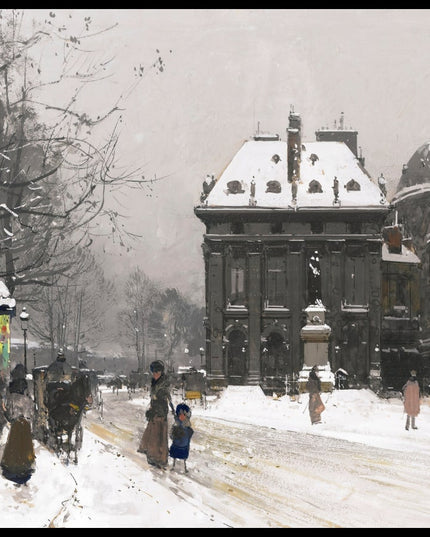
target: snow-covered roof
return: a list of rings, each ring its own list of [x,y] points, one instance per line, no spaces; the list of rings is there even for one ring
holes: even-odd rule
[[[297,184],[296,203],[293,203],[292,186],[288,181],[287,142],[271,136],[264,139],[253,139],[245,141],[217,181],[205,201],[206,207],[243,207],[252,205],[258,208],[325,208],[337,206],[344,208],[388,207],[388,201],[383,197],[377,184],[360,165],[359,161],[344,142],[304,142],[302,145],[300,167],[300,179]],[[240,183],[237,193],[233,193],[228,186],[229,181],[236,181]],[[338,181],[338,204],[333,203],[335,199],[333,187],[335,176]],[[251,187],[255,187],[255,193],[253,198]],[[313,180],[319,183],[313,185],[317,188],[312,189]]]
[[[417,255],[404,245],[402,244],[401,253],[393,253],[389,252],[387,244],[383,242],[382,247],[382,260],[392,262],[420,264],[420,260]]]
[[[3,280],[0,280],[0,308],[2,307],[6,307],[10,309],[11,309],[15,308],[16,304],[16,300],[10,297],[10,292]]]
[[[420,196],[424,193],[430,193],[430,184],[428,183],[426,184],[416,184],[402,188],[395,193],[391,200],[393,204],[397,203],[398,201],[407,199],[416,195]]]
[[[0,280],[0,297],[2,298],[6,298],[10,297],[10,292],[3,280]]]
[[[404,167],[398,184],[396,193],[398,193],[405,188],[417,185],[428,184],[430,183],[430,142],[428,140],[417,149]]]

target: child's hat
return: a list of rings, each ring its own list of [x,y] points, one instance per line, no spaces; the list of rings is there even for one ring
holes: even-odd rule
[[[189,419],[191,416],[191,410],[189,406],[184,403],[183,403],[176,405],[176,415],[179,416],[179,415],[181,412],[182,411]]]

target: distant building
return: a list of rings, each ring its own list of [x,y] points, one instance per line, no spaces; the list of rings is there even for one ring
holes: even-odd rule
[[[419,355],[415,360],[420,362],[413,368],[417,370],[417,375],[422,384],[423,391],[429,392],[430,380],[430,241],[430,142],[426,142],[417,148],[407,163],[403,167],[396,191],[392,199],[392,203],[398,214],[398,219],[408,236],[413,237],[415,252],[421,261],[420,284],[421,306],[419,312],[419,319],[422,330],[418,347]],[[400,354],[404,351],[400,349]]]
[[[332,372],[341,368],[348,373],[351,385],[378,385],[381,371],[382,295],[383,229],[391,208],[377,179],[372,179],[364,167],[364,159],[357,155],[357,132],[343,128],[343,116],[338,129],[316,131],[316,141],[302,141],[300,115],[290,112],[286,142],[277,135],[259,133],[244,143],[222,174],[194,210],[195,214],[206,226],[203,245],[206,283],[206,361],[208,382],[213,388],[231,384],[260,385],[267,391],[285,389],[286,379],[294,379],[303,367],[303,342],[300,335],[306,320],[305,308],[313,304],[322,304],[325,309],[325,323],[330,326],[329,361]]]

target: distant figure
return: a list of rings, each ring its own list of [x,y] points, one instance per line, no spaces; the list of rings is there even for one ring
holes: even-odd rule
[[[48,367],[47,372],[47,382],[58,382],[71,381],[73,371],[71,366],[67,362],[64,354],[63,349],[60,348],[57,355],[56,360],[51,363]]]
[[[191,425],[190,419],[191,415],[191,411],[188,405],[182,403],[176,406],[175,420],[171,430],[170,436],[172,440],[172,443],[169,450],[169,455],[174,459],[171,471],[175,467],[176,459],[182,459],[184,462],[184,466],[185,472],[188,472],[186,465],[186,461],[188,458],[191,438],[194,432]]]
[[[312,424],[316,424],[321,423],[321,413],[326,409],[322,401],[320,396],[321,388],[321,382],[319,377],[317,373],[318,372],[318,368],[315,364],[310,371],[308,381],[306,386],[309,393],[309,413]]]
[[[216,182],[213,173],[212,175],[208,174],[207,174],[202,186],[203,187],[203,191],[200,198],[201,202],[204,202],[207,197],[213,188]]]
[[[334,199],[334,203],[338,203],[339,191],[339,182],[337,178],[338,177],[334,177],[333,185]]]
[[[292,197],[292,201],[295,202],[297,201],[297,190],[298,192],[297,182],[294,180],[293,180],[291,185]]]
[[[404,399],[404,410],[407,416],[405,427],[408,431],[411,424],[412,429],[417,429],[415,423],[415,419],[420,412],[420,390],[418,381],[416,377],[416,370],[411,370],[411,375],[405,384],[402,388]]]
[[[146,454],[148,463],[161,469],[165,469],[168,463],[168,425],[167,418],[169,407],[174,411],[170,393],[170,384],[164,372],[164,362],[157,360],[150,363],[150,369],[152,376],[150,390],[150,406],[146,413],[146,417],[148,422],[139,445],[138,452]]]
[[[5,400],[6,416],[11,425],[1,461],[1,465],[4,477],[18,484],[24,484],[30,479],[31,475],[34,471],[34,466],[35,456],[33,444],[31,425],[33,419],[34,409],[33,401],[28,392],[27,382],[25,378],[25,370],[23,364],[18,364],[11,373],[11,378]]]
[[[378,184],[381,192],[384,197],[386,197],[387,193],[386,185],[386,181],[382,173],[381,174],[378,178]]]

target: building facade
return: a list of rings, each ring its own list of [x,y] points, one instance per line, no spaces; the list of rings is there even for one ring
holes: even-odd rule
[[[419,274],[420,306],[418,310],[420,331],[414,345],[399,346],[398,368],[404,372],[410,362],[417,371],[417,375],[424,393],[430,393],[430,244],[429,240],[430,236],[430,143],[426,142],[417,148],[407,163],[403,165],[395,193],[391,200],[398,216],[398,220],[404,229],[407,236],[413,237],[415,251],[421,262],[421,269]],[[394,364],[397,360],[393,357],[390,361]],[[406,348],[408,356],[404,356]]]
[[[281,391],[297,377],[303,366],[303,343],[300,331],[306,323],[306,308],[317,303],[325,309],[325,323],[331,328],[328,346],[329,364],[333,373],[340,368],[348,372],[351,386],[378,382],[380,378],[382,311],[382,265],[383,228],[391,208],[382,185],[370,177],[364,166],[364,159],[357,154],[357,132],[343,128],[343,117],[338,129],[316,131],[316,141],[302,141],[300,115],[290,112],[286,142],[278,136],[260,133],[246,141],[220,176],[205,181],[200,205],[194,208],[195,215],[205,224],[203,245],[206,285],[206,362],[208,383],[215,388],[231,384],[260,385],[267,391]]]

